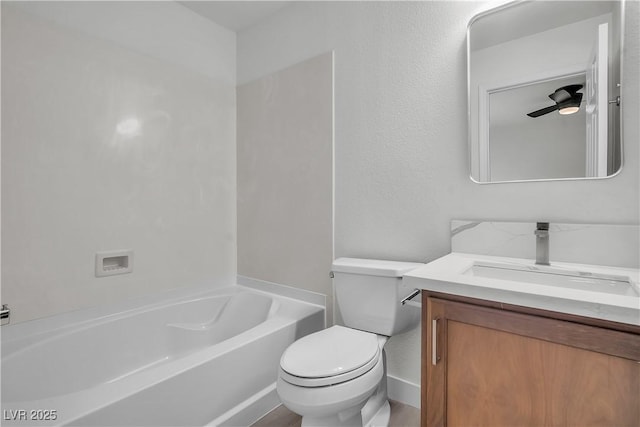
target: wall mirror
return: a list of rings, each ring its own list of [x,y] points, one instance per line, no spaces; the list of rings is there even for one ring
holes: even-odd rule
[[[477,15],[470,22],[467,36],[469,143],[471,180],[480,183],[563,179],[602,178],[616,174],[622,166],[622,154],[620,97],[622,37],[624,1],[518,1]]]

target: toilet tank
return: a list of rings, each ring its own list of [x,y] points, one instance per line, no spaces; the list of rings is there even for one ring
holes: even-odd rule
[[[333,280],[337,307],[342,317],[345,326],[378,334],[389,336],[403,332],[418,324],[420,317],[420,311],[414,307],[407,305],[401,305],[400,300],[410,294],[414,290],[402,281],[402,275],[425,264],[417,263],[351,258],[338,258],[332,263]]]

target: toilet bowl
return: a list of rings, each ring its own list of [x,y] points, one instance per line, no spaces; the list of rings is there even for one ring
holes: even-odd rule
[[[403,332],[419,323],[419,310],[400,305],[400,300],[414,290],[406,288],[401,279],[402,275],[424,264],[342,258],[334,261],[332,268],[336,297],[345,326],[337,325],[301,338],[289,346],[281,356],[277,387],[278,395],[285,406],[302,416],[302,426],[387,426],[389,422],[390,408],[387,397],[385,344],[391,335]]]
[[[334,326],[298,340],[287,349],[281,359],[277,389],[283,404],[296,413],[303,415],[303,426],[346,426],[387,425],[389,412],[385,405],[386,401],[386,373],[384,349],[387,337],[340,326]],[[385,397],[377,401],[370,399],[377,394]],[[370,408],[363,414],[362,410],[368,403]],[[375,424],[371,424],[376,414],[379,418]]]

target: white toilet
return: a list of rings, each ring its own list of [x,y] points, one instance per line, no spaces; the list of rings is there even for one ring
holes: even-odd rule
[[[336,301],[345,326],[336,326],[305,336],[288,347],[281,357],[277,391],[284,405],[303,417],[301,426],[388,426],[390,412],[386,386],[386,364],[384,346],[390,336],[408,330],[419,322],[420,311],[415,308],[400,304],[400,300],[410,294],[414,290],[403,285],[402,275],[424,264],[348,258],[339,258],[334,261],[332,268]]]

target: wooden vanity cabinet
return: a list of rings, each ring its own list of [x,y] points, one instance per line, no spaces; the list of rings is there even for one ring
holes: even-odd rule
[[[422,300],[422,370],[421,423],[423,427],[448,426],[492,426],[581,426],[640,426],[640,328],[630,325],[588,319],[575,316],[423,291]]]

